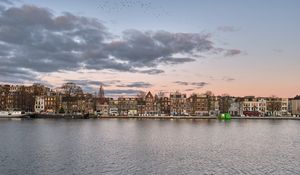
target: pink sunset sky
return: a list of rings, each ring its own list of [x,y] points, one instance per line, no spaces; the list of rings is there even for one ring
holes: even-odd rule
[[[133,0],[121,1],[92,1],[86,2],[78,0],[73,1],[67,0],[63,1],[27,0],[22,1],[0,0],[0,84],[23,84],[42,83],[53,88],[58,87],[67,82],[74,82],[81,86],[86,92],[96,92],[102,83],[107,95],[134,95],[140,91],[167,92],[180,91],[189,94],[210,91],[217,95],[226,94],[237,96],[253,95],[258,96],[266,96],[293,97],[300,93],[299,66],[300,24],[296,22],[300,18],[299,1],[291,0],[289,4],[282,1],[275,1],[271,3],[258,1],[244,2],[234,0],[226,2],[214,0],[210,1],[189,1],[189,3],[180,0],[168,1]]]

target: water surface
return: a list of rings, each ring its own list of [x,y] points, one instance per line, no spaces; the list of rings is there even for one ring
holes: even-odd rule
[[[0,174],[26,174],[30,175],[41,174],[300,174],[300,121],[282,120],[234,120],[227,122],[223,122],[216,120],[140,120],[132,119],[64,120],[37,119],[33,120],[0,120]]]

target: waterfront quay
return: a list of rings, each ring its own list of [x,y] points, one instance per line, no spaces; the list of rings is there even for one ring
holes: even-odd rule
[[[0,118],[7,119],[13,119],[17,118],[32,119],[154,119],[171,120],[175,119],[176,121],[177,119],[184,120],[190,120],[207,119],[211,120],[218,119],[218,117],[216,116],[153,116],[106,116],[86,115],[82,115],[76,114],[78,115],[72,114],[43,114],[33,113],[31,114],[25,114],[18,116],[1,116]],[[230,118],[236,120],[246,120],[250,119],[257,120],[300,120],[300,117],[293,117],[289,116],[281,117],[272,116],[262,117],[250,116],[244,117],[234,116]]]
[[[33,84],[32,86],[16,85],[0,85],[0,117],[4,118],[17,117],[11,115],[21,113],[19,114],[29,113],[31,118],[95,118],[99,117],[106,118],[167,118],[198,119],[215,118],[213,116],[218,116],[223,113],[227,113],[232,116],[261,118],[265,117],[270,118],[274,117],[278,118],[288,116],[300,116],[300,95],[293,98],[282,98],[274,96],[268,97],[258,97],[252,96],[236,97],[228,95],[216,95],[210,91],[199,93],[188,94],[177,91],[168,93],[163,93],[141,92],[133,96],[129,96],[109,97],[105,96],[103,85],[99,85],[99,92],[95,94],[83,92],[82,88],[74,83],[69,82],[64,84],[60,88],[52,89],[41,84]]]

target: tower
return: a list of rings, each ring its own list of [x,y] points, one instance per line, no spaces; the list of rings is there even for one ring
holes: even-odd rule
[[[101,84],[99,89],[99,93],[98,96],[100,99],[105,98],[104,96],[104,92],[103,85]]]

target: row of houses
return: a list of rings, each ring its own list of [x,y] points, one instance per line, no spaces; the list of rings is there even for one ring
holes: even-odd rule
[[[198,94],[192,94],[188,97],[185,93],[177,92],[170,93],[169,96],[154,94],[150,92],[134,97],[130,97],[108,98],[104,96],[104,89],[100,85],[98,95],[84,93],[80,87],[73,83],[67,83],[53,90],[41,84],[33,84],[32,86],[12,85],[0,85],[0,110],[9,110],[16,109],[28,112],[47,113],[61,113],[84,114],[92,114],[104,116],[112,115],[115,116],[125,116],[172,115],[189,116],[187,115],[200,116],[205,116],[218,115],[221,113],[228,112],[232,115],[237,116],[279,116],[300,115],[300,95],[293,98],[263,97],[245,96],[247,97],[233,97],[228,95],[216,96],[209,92]]]

